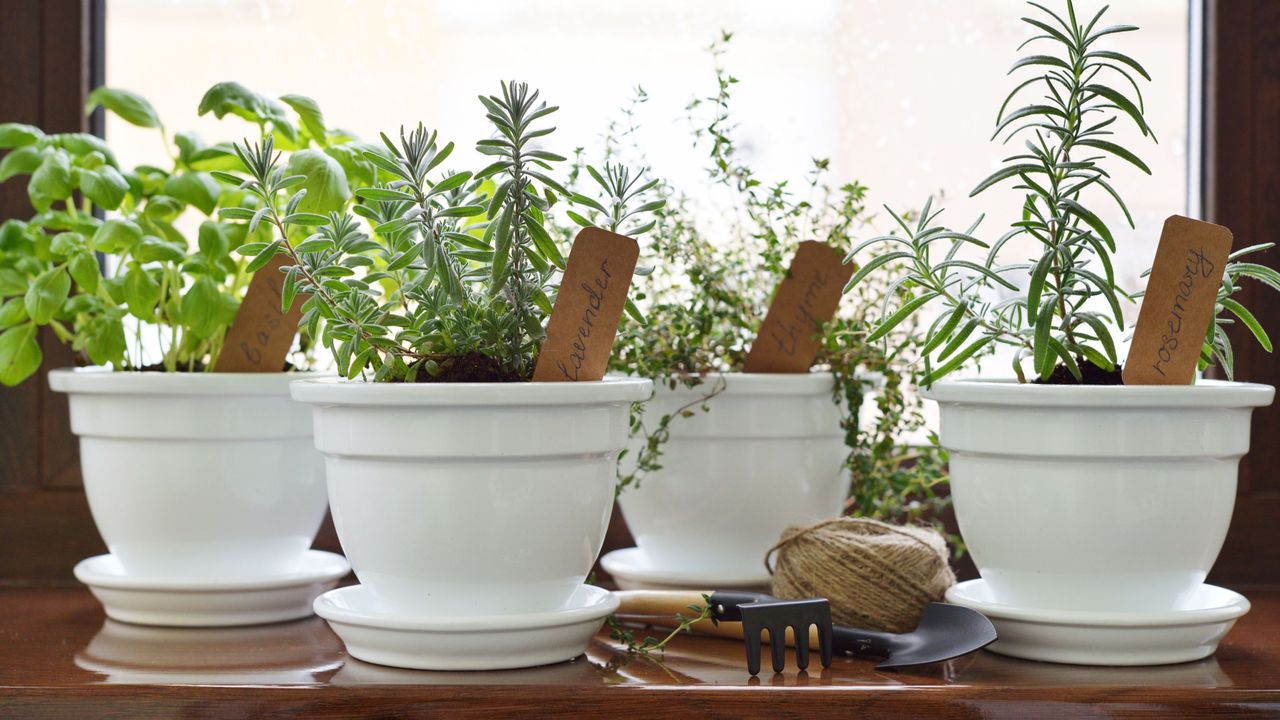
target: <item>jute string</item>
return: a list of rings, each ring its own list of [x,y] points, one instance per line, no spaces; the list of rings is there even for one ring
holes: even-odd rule
[[[765,563],[772,576],[772,593],[783,600],[825,596],[830,602],[833,620],[843,625],[901,633],[914,629],[927,603],[940,600],[955,580],[945,539],[931,528],[893,525],[871,519],[842,517],[807,527],[793,526],[785,530],[780,541],[766,554]]]

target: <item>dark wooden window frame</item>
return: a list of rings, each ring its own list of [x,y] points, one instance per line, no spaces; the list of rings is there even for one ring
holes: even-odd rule
[[[1280,0],[1204,0],[1203,208],[1205,218],[1232,227],[1240,245],[1275,240],[1280,221],[1280,68]],[[78,447],[70,432],[65,399],[50,392],[43,372],[18,388],[0,390],[0,583],[67,581],[75,561],[103,550],[80,488]],[[0,121],[27,122],[55,132],[102,132],[101,117],[83,116],[84,95],[103,80],[105,0],[0,0],[0,117]],[[1243,461],[1233,526],[1211,579],[1232,586],[1280,584],[1280,548],[1274,526],[1280,519],[1280,442],[1280,405],[1255,413],[1252,453]],[[1236,337],[1238,379],[1280,385],[1280,358],[1263,352],[1244,337]],[[1280,337],[1280,299],[1269,290],[1247,289],[1245,298],[1260,320]],[[0,219],[30,213],[23,186],[17,181],[0,185]],[[45,368],[70,365],[72,355],[52,337],[44,337]],[[610,542],[627,543],[626,531],[620,528]],[[320,542],[331,547],[335,542],[329,529]],[[1273,251],[1267,261],[1278,264],[1280,251]]]
[[[1203,206],[1205,219],[1232,228],[1237,248],[1264,242],[1280,242],[1280,82],[1280,3],[1275,0],[1204,0],[1204,107]],[[1210,580],[1229,585],[1280,584],[1280,472],[1280,407],[1280,402],[1254,412],[1251,451],[1241,464],[1237,499],[1231,530]],[[1231,335],[1236,352],[1236,379],[1280,386],[1280,357],[1262,351],[1242,327]],[[1275,338],[1280,336],[1280,295],[1254,283],[1242,291],[1243,300]],[[1262,261],[1274,267],[1280,264],[1280,250],[1270,250]]]
[[[44,370],[17,388],[0,388],[0,582],[67,580],[75,561],[103,550],[81,489],[78,444],[70,432],[66,399],[49,391]],[[87,90],[102,81],[104,0],[0,0],[0,85],[0,120],[33,124],[52,132],[101,132],[101,116],[87,119],[83,110]],[[0,219],[31,215],[23,182],[16,180],[0,185]],[[74,356],[49,332],[40,337],[45,368],[71,365]]]

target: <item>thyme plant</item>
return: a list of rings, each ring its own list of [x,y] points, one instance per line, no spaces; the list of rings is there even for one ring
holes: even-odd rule
[[[846,289],[857,287],[883,266],[903,266],[895,286],[904,292],[888,294],[884,315],[867,341],[880,340],[928,307],[941,310],[923,335],[924,385],[930,385],[997,344],[1013,347],[1013,370],[1020,382],[1028,380],[1024,362],[1030,361],[1031,375],[1045,382],[1056,374],[1074,382],[1119,382],[1115,333],[1124,327],[1123,306],[1137,296],[1118,287],[1111,259],[1117,248],[1114,235],[1099,214],[1095,201],[1114,202],[1132,228],[1134,221],[1118,190],[1112,184],[1108,163],[1127,162],[1149,175],[1152,171],[1133,150],[1114,141],[1116,123],[1130,123],[1145,137],[1155,138],[1145,118],[1139,79],[1151,80],[1140,63],[1124,53],[1102,47],[1103,40],[1137,30],[1134,25],[1100,25],[1107,7],[1085,20],[1077,15],[1073,1],[1066,0],[1063,13],[1030,1],[1037,15],[1023,19],[1036,33],[1022,45],[1046,49],[1019,58],[1009,72],[1036,71],[1016,85],[998,110],[995,136],[1023,142],[1019,150],[972,190],[971,197],[998,185],[1009,185],[1024,195],[1021,216],[992,244],[974,236],[981,218],[962,233],[941,225],[929,201],[913,225],[897,217],[903,234],[874,237],[852,249],[850,260],[872,246],[889,247],[861,265]],[[1253,277],[1280,289],[1280,276],[1262,266],[1246,264],[1229,268],[1220,296],[1219,319],[1208,328],[1200,365],[1216,360],[1231,374],[1231,349],[1224,327],[1232,322],[1226,312],[1244,321],[1268,350],[1270,343],[1252,316],[1231,298],[1241,277]],[[1040,248],[1034,256],[1004,263],[1002,251],[1009,242],[1028,238]]]
[[[714,93],[694,100],[687,108],[694,147],[704,153],[709,202],[683,191],[649,170],[638,176],[614,172],[577,174],[584,186],[577,195],[594,194],[601,198],[579,222],[599,222],[605,216],[652,230],[641,257],[657,264],[652,273],[638,281],[634,295],[645,322],[633,316],[623,320],[610,366],[616,371],[650,378],[673,389],[683,386],[700,389],[686,406],[646,422],[642,404],[632,412],[632,436],[641,440],[637,451],[620,462],[617,489],[621,493],[662,467],[662,450],[675,423],[707,409],[724,386],[722,373],[741,370],[778,284],[783,279],[800,240],[817,239],[846,252],[852,246],[851,235],[865,223],[865,187],[856,182],[832,184],[828,160],[816,158],[801,182],[767,181],[742,157],[732,99],[737,79],[726,70],[722,60],[733,35],[724,32],[709,49],[715,61]],[[935,518],[947,501],[934,493],[945,478],[943,453],[935,446],[913,447],[905,438],[924,427],[918,398],[902,389],[914,379],[913,363],[919,344],[904,325],[894,336],[902,342],[891,351],[865,341],[871,311],[891,289],[882,272],[848,296],[836,318],[824,327],[822,349],[813,367],[836,375],[835,402],[841,407],[855,489],[850,508],[853,513],[900,520]],[[638,140],[637,111],[648,95],[640,88],[604,140],[610,158],[635,157],[639,166],[648,165]],[[863,400],[879,382],[875,422],[861,424]]]
[[[675,613],[675,627],[661,639],[646,635],[641,641],[636,639],[635,631],[625,626],[615,613],[610,615],[605,619],[610,628],[610,638],[625,646],[629,654],[647,655],[653,652],[663,652],[668,644],[680,634],[692,632],[692,627],[703,620],[710,620],[714,626],[719,624],[715,616],[709,595],[702,594],[703,603],[687,605],[692,615]]]
[[[36,330],[47,326],[87,362],[127,370],[207,370],[213,367],[248,282],[250,269],[232,251],[255,238],[252,228],[218,220],[217,208],[245,202],[245,192],[213,175],[240,164],[228,143],[204,144],[194,133],[170,133],[147,100],[129,91],[103,87],[89,94],[87,112],[102,106],[133,125],[157,130],[171,159],[167,167],[124,167],[104,140],[81,133],[46,134],[36,127],[12,123],[0,124],[0,147],[9,149],[0,161],[0,182],[28,175],[27,194],[36,212],[26,220],[8,220],[0,228],[0,382],[13,386],[33,374],[43,360]],[[327,129],[316,103],[299,95],[282,98],[301,116],[302,131],[284,105],[232,83],[214,86],[201,102],[201,113],[233,114],[282,134],[288,129],[290,163],[303,183],[328,187],[328,195],[313,195],[318,209],[340,209],[346,202],[346,172],[331,155],[347,156],[356,141]]]

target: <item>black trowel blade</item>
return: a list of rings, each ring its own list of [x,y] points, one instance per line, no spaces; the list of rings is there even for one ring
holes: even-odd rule
[[[939,662],[962,656],[986,647],[997,639],[996,629],[989,619],[977,611],[961,606],[938,603],[931,603],[926,608],[915,630],[911,632],[890,636],[888,658],[876,665],[877,669],[888,669]]]

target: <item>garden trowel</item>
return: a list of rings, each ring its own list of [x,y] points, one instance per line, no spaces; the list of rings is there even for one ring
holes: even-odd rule
[[[710,600],[716,624],[704,621],[691,628],[698,633],[745,639],[749,672],[754,675],[759,672],[762,630],[768,629],[774,671],[781,672],[784,666],[785,645],[796,646],[797,665],[802,669],[808,664],[808,647],[818,645],[826,667],[832,652],[857,657],[884,657],[876,669],[889,669],[944,661],[979,650],[997,640],[995,628],[985,616],[969,608],[932,602],[926,608],[915,630],[907,633],[890,633],[830,624],[829,605],[822,599],[784,601],[767,595],[745,592],[647,591],[618,591],[622,603],[616,614],[656,624],[671,623],[675,614],[704,603],[704,596]],[[785,633],[787,643],[772,643],[773,639]],[[808,630],[797,637],[795,629]]]

